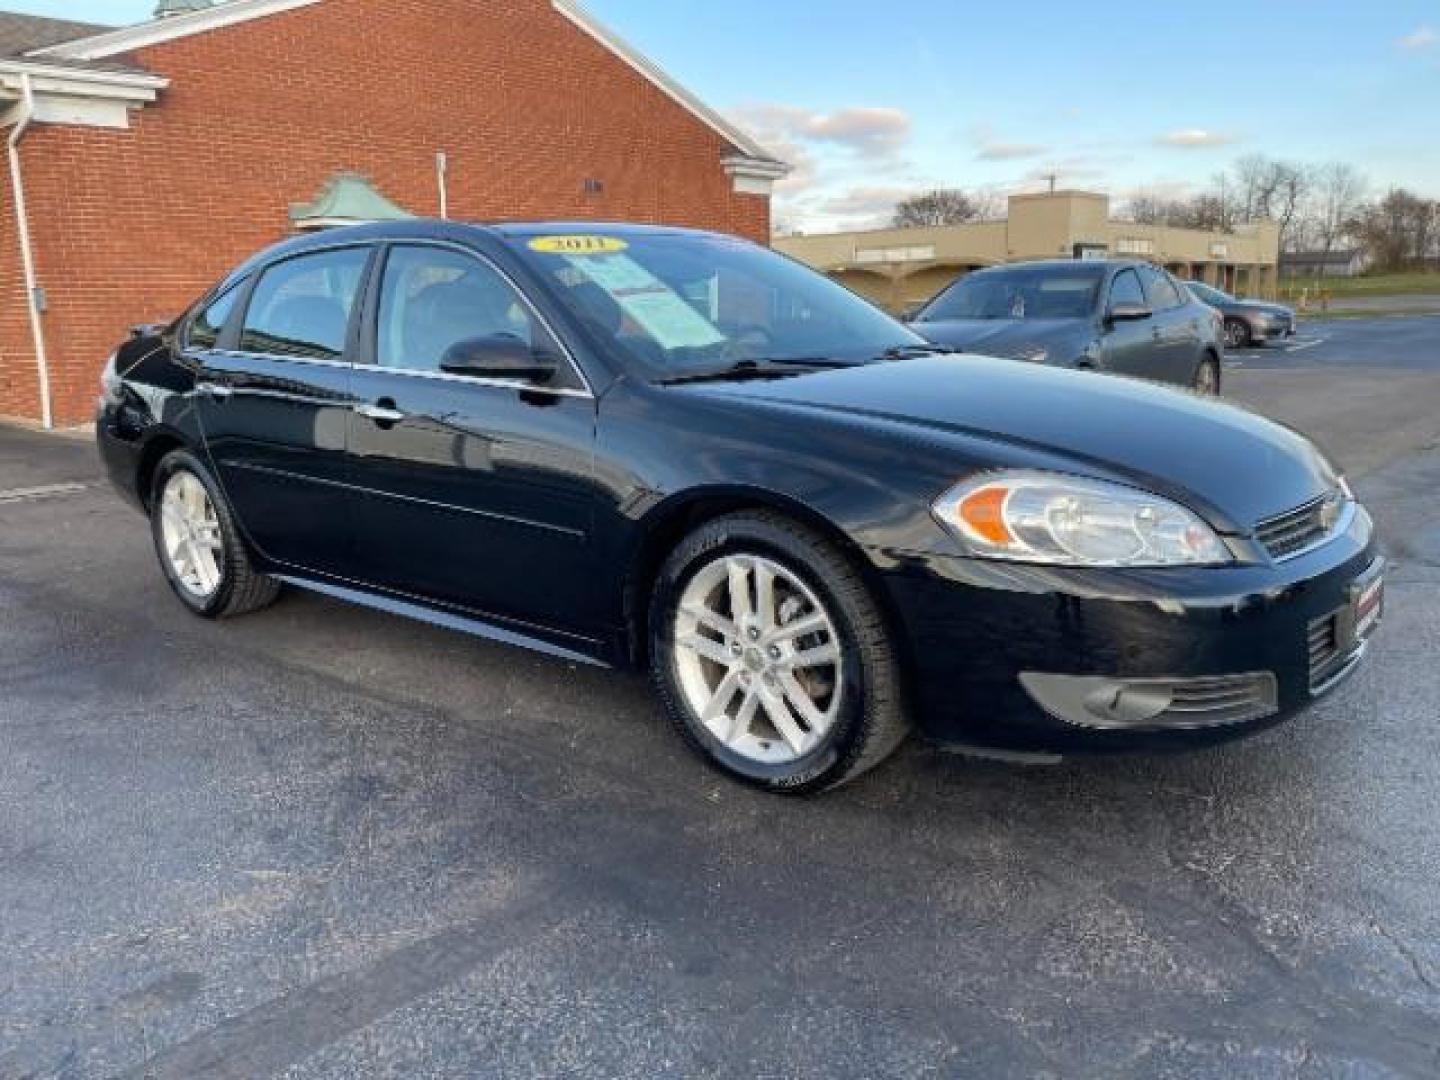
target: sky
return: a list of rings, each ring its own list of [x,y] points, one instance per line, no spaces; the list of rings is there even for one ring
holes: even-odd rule
[[[1211,187],[1212,178],[1238,157],[1254,153],[1303,162],[1346,161],[1362,169],[1374,194],[1397,185],[1440,198],[1440,2],[1420,0],[1180,3],[963,3],[958,0],[707,0],[588,0],[587,7],[712,106],[743,126],[795,169],[774,200],[777,226],[809,231],[882,225],[899,197],[933,187],[961,187],[995,194],[1042,189],[1053,173],[1059,186],[1106,191],[1118,200],[1140,191],[1177,196]],[[0,0],[0,8],[119,24],[148,18],[154,0]]]

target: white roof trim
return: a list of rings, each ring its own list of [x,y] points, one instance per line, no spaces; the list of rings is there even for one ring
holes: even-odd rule
[[[621,37],[586,11],[577,0],[552,0],[553,8],[627,64],[668,96],[749,158],[775,163],[789,173],[789,168],[737,126],[722,117]]]
[[[33,57],[51,56],[81,60],[95,60],[233,25],[313,4],[321,0],[229,0],[213,7],[158,19],[34,50],[26,55]]]
[[[161,76],[136,72],[116,72],[72,67],[22,59],[0,59],[0,98],[21,92],[22,77],[29,74],[35,92],[40,95],[57,94],[116,100],[138,104],[154,101],[158,91],[169,86],[169,80]]]
[[[782,179],[792,171],[789,165],[771,158],[758,158],[742,156],[732,156],[722,159],[722,166],[729,175],[771,180]]]

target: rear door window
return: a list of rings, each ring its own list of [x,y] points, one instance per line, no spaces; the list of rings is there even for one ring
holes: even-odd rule
[[[242,352],[322,360],[339,359],[345,352],[351,315],[371,249],[358,246],[299,256],[274,265],[265,271],[256,286],[249,303],[241,333],[239,347]]]

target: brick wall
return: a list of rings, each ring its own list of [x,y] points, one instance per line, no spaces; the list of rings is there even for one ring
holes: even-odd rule
[[[288,205],[311,199],[338,169],[359,170],[392,200],[420,215],[438,213],[433,155],[441,148],[449,154],[449,213],[456,219],[582,218],[689,224],[769,239],[769,199],[736,194],[719,161],[733,151],[724,140],[554,10],[548,0],[328,0],[320,4],[140,50],[133,59],[172,81],[158,103],[132,114],[130,131],[50,125],[33,126],[21,149],[39,277],[50,298],[45,320],[57,424],[88,420],[100,365],[130,324],[172,317],[230,265],[288,233]],[[38,416],[34,369],[7,188],[4,221],[0,221],[0,414]],[[604,182],[600,195],[584,193],[589,177]]]

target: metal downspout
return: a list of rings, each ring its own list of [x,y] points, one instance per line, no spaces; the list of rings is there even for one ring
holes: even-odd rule
[[[8,138],[8,158],[26,295],[26,302],[30,320],[38,374],[43,428],[53,428],[48,360],[40,309],[38,305],[38,291],[18,148],[36,112],[30,73],[21,73],[22,98],[19,115]]]

